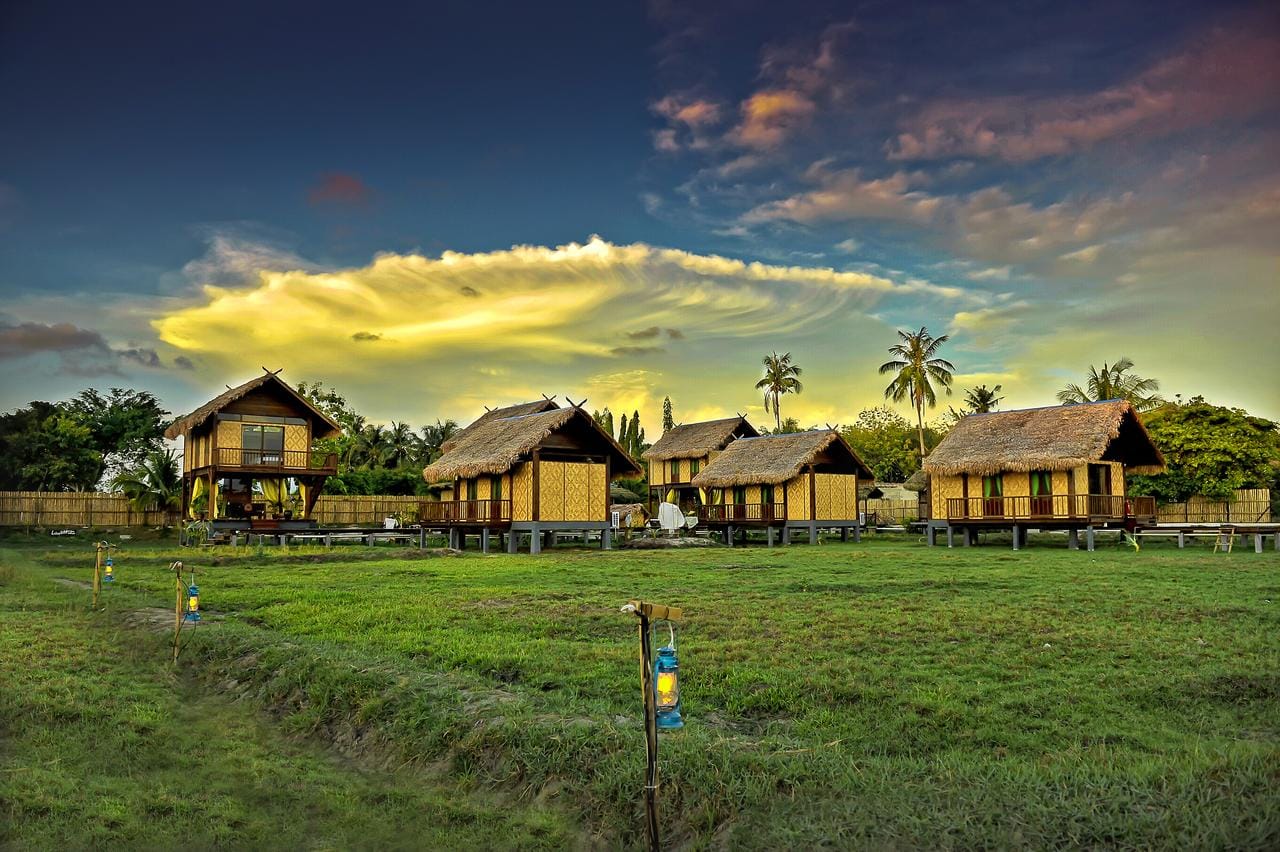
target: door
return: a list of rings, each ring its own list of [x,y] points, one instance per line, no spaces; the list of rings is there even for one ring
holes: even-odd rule
[[[745,486],[735,486],[733,489],[733,509],[732,516],[734,520],[743,520],[746,516],[746,490]]]
[[[774,487],[771,485],[763,485],[761,488],[761,519],[770,523],[774,520]]]
[[[474,521],[477,519],[478,483],[478,479],[471,479],[467,481],[466,496],[466,511],[465,518],[469,521]]]
[[[1111,469],[1110,465],[1100,464],[1089,464],[1088,469],[1088,488],[1089,512],[1091,516],[1111,516],[1116,514],[1112,509],[1112,492]]]
[[[1052,481],[1052,473],[1048,471],[1030,471],[1030,515],[1037,517],[1049,517],[1053,515]]]
[[[497,475],[490,478],[490,501],[488,505],[488,511],[487,520],[492,521],[504,520],[503,516],[502,489],[502,479],[501,475]]]
[[[1002,473],[983,477],[983,513],[985,517],[1004,517],[1003,490],[1003,480]]]

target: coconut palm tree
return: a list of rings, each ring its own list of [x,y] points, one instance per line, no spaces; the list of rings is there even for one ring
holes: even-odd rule
[[[1163,404],[1164,400],[1155,393],[1159,387],[1158,380],[1141,377],[1131,372],[1135,363],[1125,356],[1110,365],[1103,363],[1101,370],[1091,365],[1085,388],[1073,382],[1057,393],[1058,400],[1065,405],[1078,404],[1116,399],[1128,400],[1140,411],[1149,411]]]
[[[155,450],[145,456],[136,468],[120,473],[111,483],[112,488],[125,494],[134,508],[143,511],[154,509],[177,510],[181,508],[182,496],[182,483],[176,451],[168,450]]]
[[[387,431],[385,427],[378,425],[366,425],[356,436],[353,457],[359,462],[359,466],[371,469],[377,467],[385,461],[387,450]]]
[[[385,431],[385,441],[382,456],[385,466],[392,469],[400,467],[411,459],[418,451],[418,439],[411,426],[402,422],[392,421],[390,425]]]
[[[945,359],[935,357],[939,347],[949,339],[949,334],[934,338],[923,325],[917,333],[898,331],[900,342],[887,350],[894,358],[879,367],[879,374],[896,373],[896,377],[885,390],[885,397],[895,402],[910,400],[917,414],[919,446],[921,459],[926,455],[923,421],[923,413],[926,405],[931,408],[937,404],[934,381],[950,395],[954,365]]]
[[[993,388],[989,390],[984,383],[978,387],[967,390],[965,394],[965,404],[970,413],[986,413],[997,409],[1004,398],[998,395],[1002,389],[1002,385],[998,384]]]
[[[419,446],[421,455],[420,461],[425,465],[429,464],[437,460],[442,453],[443,445],[453,438],[459,430],[459,426],[454,420],[450,419],[443,422],[438,420],[433,424],[425,425],[419,430],[420,438]]]
[[[798,394],[803,391],[803,385],[799,378],[803,371],[799,366],[793,363],[791,353],[786,353],[780,356],[775,352],[763,358],[764,376],[755,385],[756,389],[764,391],[764,403],[766,412],[770,412],[771,404],[775,419],[776,430],[780,432],[782,424],[780,413],[780,396],[790,393]]]

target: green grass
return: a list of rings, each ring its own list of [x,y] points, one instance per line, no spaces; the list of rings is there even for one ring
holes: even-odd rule
[[[141,545],[121,551],[108,605],[116,611],[172,602],[164,566],[175,557],[198,563],[203,601],[224,619],[196,632],[181,665],[199,695],[230,697],[272,713],[280,730],[422,770],[443,768],[458,784],[505,791],[524,803],[559,802],[599,844],[624,846],[637,840],[643,750],[634,626],[617,608],[633,596],[686,607],[680,646],[687,729],[662,737],[662,822],[669,838],[698,847],[769,848],[811,845],[944,848],[1086,846],[1158,848],[1275,848],[1280,840],[1280,558],[1273,553],[1218,555],[1157,545],[1071,553],[1061,547],[932,549],[901,540],[774,549],[620,552],[554,551],[543,556],[423,558],[383,550],[335,553],[182,552]],[[39,553],[32,577],[85,576],[85,555],[68,545]],[[101,636],[115,629],[109,615],[92,617]],[[177,685],[153,687],[182,703]]]
[[[504,848],[511,846],[557,849],[573,842],[572,830],[565,819],[415,772],[387,772],[288,736],[252,707],[174,675],[164,662],[163,639],[113,625],[85,614],[85,592],[65,590],[15,567],[10,553],[0,569],[0,848],[26,849],[195,849]]]

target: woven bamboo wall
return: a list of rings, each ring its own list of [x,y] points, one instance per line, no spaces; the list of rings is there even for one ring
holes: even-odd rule
[[[1270,489],[1247,489],[1237,491],[1235,501],[1226,503],[1197,496],[1184,503],[1169,504],[1158,508],[1158,522],[1163,523],[1215,523],[1224,522],[1247,523],[1272,522]]]
[[[865,510],[868,514],[875,514],[878,523],[883,523],[889,520],[901,522],[909,518],[917,518],[920,514],[918,500],[867,499]]]
[[[421,496],[400,496],[322,495],[317,502],[313,518],[322,526],[355,525],[366,526],[382,524],[384,518],[399,513],[417,518],[419,504],[429,499]]]

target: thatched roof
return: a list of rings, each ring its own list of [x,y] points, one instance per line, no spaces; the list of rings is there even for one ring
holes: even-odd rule
[[[433,482],[505,473],[521,460],[526,458],[551,434],[564,430],[573,424],[584,430],[590,442],[597,446],[594,451],[611,456],[611,471],[614,477],[643,475],[643,471],[616,442],[581,408],[571,407],[508,417],[489,417],[482,423],[475,424],[434,463],[423,470],[424,480]]]
[[[743,417],[737,416],[732,418],[677,425],[666,431],[656,443],[643,453],[643,458],[652,461],[662,461],[677,458],[695,458],[707,455],[711,451],[721,450],[737,436],[755,437],[760,433]]]
[[[482,415],[466,427],[456,433],[447,441],[441,447],[442,452],[448,452],[456,445],[472,430],[492,420],[544,412],[559,409],[558,405],[550,398],[545,397],[540,400],[516,404],[488,410]]]
[[[1064,470],[1103,460],[1122,462],[1130,472],[1157,473],[1164,469],[1164,459],[1142,424],[1134,407],[1124,399],[1101,402],[969,415],[960,420],[924,461],[924,470],[930,474],[954,475],[964,473],[987,475],[1005,471]]]
[[[927,473],[922,469],[916,471],[902,483],[902,487],[907,490],[919,493],[927,490],[929,486]]]
[[[835,472],[855,473],[870,480],[874,475],[838,433],[832,430],[816,430],[804,432],[736,439],[690,481],[699,487],[725,487],[753,484],[778,484],[792,479],[807,465],[818,461]],[[820,455],[829,460],[822,462]]]
[[[277,373],[266,371],[264,374],[233,388],[227,390],[190,414],[177,420],[166,429],[164,437],[171,440],[190,432],[235,401],[254,391],[267,386],[277,386],[304,408],[313,421],[313,438],[325,438],[335,436],[341,433],[340,425],[278,377]]]

